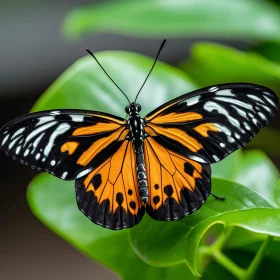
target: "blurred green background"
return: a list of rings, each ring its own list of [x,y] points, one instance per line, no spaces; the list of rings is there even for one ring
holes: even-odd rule
[[[191,82],[187,91],[193,88],[228,82],[251,82],[265,85],[280,93],[280,11],[277,1],[227,0],[209,0],[91,1],[44,1],[0,1],[0,37],[1,43],[0,62],[0,91],[1,125],[13,118],[28,112],[39,97],[54,81],[63,72],[79,58],[86,55],[85,49],[89,48],[94,52],[112,50],[131,51],[154,58],[162,39],[167,38],[167,42],[159,60],[180,68],[185,72]],[[50,231],[33,216],[26,201],[26,191],[28,183],[37,173],[0,153],[1,174],[0,205],[1,209],[0,254],[0,279],[119,279],[114,273],[93,262]],[[262,131],[250,144],[251,148],[259,148],[268,154],[279,170],[280,164],[279,112],[267,129]],[[203,275],[203,279],[213,279],[219,277],[215,264]],[[240,247],[234,245],[234,239],[229,247],[234,249],[227,254],[238,262]],[[280,257],[265,260],[262,266],[274,268],[280,261]],[[246,265],[255,256],[249,252],[255,252],[252,246],[243,254]],[[266,163],[266,167],[274,174],[265,175],[276,181],[279,177],[271,163]],[[230,175],[231,166],[227,165],[227,174],[220,174],[217,167],[215,173],[218,178]],[[183,94],[181,84],[169,95]],[[75,106],[75,93],[70,101],[71,107],[80,108],[80,102]],[[157,275],[173,275],[173,279],[177,279],[172,272],[153,272]],[[220,277],[235,278],[229,274],[221,273]],[[153,102],[159,105],[162,101],[160,97]],[[83,92],[76,92],[78,101]],[[279,279],[272,272],[270,279]],[[176,274],[186,278],[183,271]],[[36,109],[45,107],[41,102]],[[273,256],[280,255],[278,248]],[[246,160],[254,158],[251,153]],[[123,97],[119,95],[120,101],[124,102]],[[115,56],[111,52],[112,62]],[[152,75],[158,75],[155,69]],[[146,102],[142,96],[141,103]],[[242,235],[243,231],[235,233]]]

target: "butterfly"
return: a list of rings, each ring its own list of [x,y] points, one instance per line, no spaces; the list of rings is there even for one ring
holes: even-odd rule
[[[152,218],[159,221],[178,220],[192,213],[201,207],[211,192],[211,164],[219,161],[247,143],[266,125],[276,112],[279,101],[274,91],[263,86],[246,83],[221,84],[200,89],[178,97],[158,107],[143,118],[140,117],[141,105],[135,101],[153,69],[165,41],[164,40],[149,73],[133,103],[110,77],[92,53],[88,51],[107,75],[126,97],[129,103],[125,108],[127,120],[107,113],[94,111],[63,109],[44,111],[28,114],[11,121],[0,129],[0,146],[3,151],[22,163],[51,174],[65,180],[75,180],[76,199],[79,208],[92,222],[113,230],[132,227],[139,223],[146,212]]]

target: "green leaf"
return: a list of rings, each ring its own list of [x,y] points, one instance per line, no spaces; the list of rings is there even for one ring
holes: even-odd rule
[[[267,153],[272,156],[280,156],[280,145],[279,147],[280,139],[280,131],[269,127],[267,127],[264,129],[255,137],[248,143],[248,147],[252,148],[256,148],[264,150]]]
[[[250,82],[266,86],[274,90],[279,94],[280,80],[280,66],[255,53],[246,53],[230,47],[218,44],[204,42],[195,44],[192,49],[190,58],[181,64],[181,68],[185,70],[188,74],[203,86],[207,86],[215,84],[233,82]]]
[[[239,171],[243,158],[243,154],[241,149],[239,149],[221,161],[217,163],[211,165],[212,173],[212,177],[219,178],[221,178],[229,180],[234,180],[236,177]]]
[[[58,108],[69,108],[84,109],[104,111],[124,117],[127,116],[124,109],[128,102],[123,95],[109,79],[97,64],[92,57],[88,56],[80,59],[64,72],[40,98],[33,107],[32,111],[37,111]],[[197,88],[196,84],[191,81],[185,73],[173,67],[159,61],[156,66],[140,94],[137,100],[142,106],[141,114],[144,116],[152,110],[173,98],[193,90]],[[108,51],[95,54],[102,65],[113,79],[128,96],[130,100],[134,100],[137,93],[144,81],[153,63],[153,60],[145,56],[133,53],[117,51]]]
[[[272,42],[264,42],[255,46],[249,50],[251,51],[249,52],[256,52],[262,55],[268,59],[275,62],[279,64],[280,62],[280,55],[279,57],[280,50],[280,46],[279,42],[274,42],[270,41]]]
[[[276,236],[280,236],[280,209],[276,209],[271,205],[260,195],[250,189],[236,183],[220,179],[212,179],[214,193],[227,198],[224,202],[218,201],[211,197],[207,201],[203,207],[198,211],[184,219],[170,223],[159,222],[155,224],[150,218],[146,217],[137,227],[130,230],[131,240],[136,252],[142,259],[151,264],[157,266],[167,266],[177,264],[182,262],[186,262],[192,271],[197,277],[202,272],[198,270],[198,264],[202,262],[198,258],[198,247],[202,238],[209,228],[216,224],[223,224],[227,229],[234,226],[242,227],[251,231]],[[153,240],[150,236],[156,236]]]
[[[41,174],[32,181],[29,186],[27,196],[29,204],[35,216],[54,232],[66,240],[76,248],[91,258],[110,268],[116,272],[124,279],[138,279],[140,274],[142,279],[155,279],[162,280],[179,279],[182,275],[189,279],[196,279],[186,265],[182,264],[167,268],[160,268],[151,266],[142,261],[133,251],[129,242],[127,231],[112,231],[101,227],[94,224],[79,211],[75,200],[74,187],[74,183],[60,180],[48,174]]]
[[[248,151],[244,154],[243,161],[242,165],[240,166],[239,173],[236,178],[235,181],[246,186],[260,195],[271,205],[275,207],[279,206],[275,200],[276,185],[279,178],[279,173],[277,169],[271,161],[263,152],[255,150],[256,151]]]
[[[238,38],[262,40],[272,40],[279,38],[280,28],[280,11],[268,2],[236,0],[235,1],[227,0],[194,0],[189,1],[181,0],[164,1],[160,0],[143,0],[141,1],[119,1],[94,5],[94,4],[75,9],[67,15],[64,22],[63,31],[66,36],[74,38],[90,32],[104,31],[137,36],[149,36],[153,37],[172,36],[207,36],[220,37],[234,39]]]

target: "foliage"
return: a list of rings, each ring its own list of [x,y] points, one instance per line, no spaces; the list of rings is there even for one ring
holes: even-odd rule
[[[217,195],[226,197],[226,201],[222,202],[210,197],[199,211],[181,220],[172,222],[156,222],[146,215],[140,224],[131,229],[119,231],[112,231],[93,224],[78,209],[76,205],[73,182],[65,182],[46,174],[39,175],[31,183],[28,190],[28,200],[33,213],[51,229],[81,251],[115,271],[125,279],[148,279],[177,279],[182,278],[195,279],[202,273],[205,280],[212,275],[227,275],[228,271],[241,279],[249,279],[257,270],[258,275],[263,275],[262,266],[258,266],[262,259],[270,264],[272,271],[276,271],[279,259],[264,254],[268,248],[280,248],[280,219],[278,171],[264,153],[257,151],[244,152],[238,151],[213,166],[213,192]],[[107,111],[124,117],[125,99],[104,74],[91,57],[86,57],[79,60],[66,71],[43,95],[34,106],[33,111],[55,108],[76,108]],[[139,98],[144,115],[167,100],[201,86],[187,75],[182,71],[163,63],[159,62],[144,88]],[[133,98],[153,63],[151,59],[137,54],[111,51],[96,54],[100,62],[129,97]],[[247,258],[243,257],[245,251]]]
[[[267,1],[223,0],[147,0],[141,1],[118,1],[96,5],[93,4],[78,8],[70,12],[67,16],[64,23],[63,31],[66,36],[74,38],[90,32],[102,31],[106,31],[124,34],[132,34],[135,36],[167,37],[165,36],[207,36],[217,38],[269,40],[274,40],[279,38],[280,28],[280,11]]]

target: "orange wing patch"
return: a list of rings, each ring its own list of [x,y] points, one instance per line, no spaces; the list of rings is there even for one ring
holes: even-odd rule
[[[175,113],[174,112],[164,115],[157,116],[156,118],[151,121],[151,123],[158,124],[168,124],[172,123],[185,122],[202,119],[203,117],[202,115],[198,113],[193,112]]]
[[[201,206],[208,195],[210,191],[210,175],[209,166],[205,167],[197,162],[186,158],[171,151],[158,144],[152,137],[148,137],[144,143],[145,162],[147,173],[149,194],[149,198],[147,208],[147,213],[153,218],[157,220],[172,220],[181,218],[190,213]],[[201,184],[203,182],[203,187]]]
[[[72,142],[71,141],[64,143],[61,147],[61,152],[65,152],[67,151],[69,155],[72,155],[76,150],[80,143],[78,142]]]
[[[149,123],[145,128],[146,132],[150,135],[149,132],[149,128],[152,128],[155,132],[159,134],[167,137],[180,143],[191,151],[196,152],[202,148],[203,148],[201,144],[194,138],[190,136],[184,131],[180,129],[176,128],[167,128],[155,125],[151,123]]]
[[[97,211],[99,209],[103,209],[101,215],[110,215],[115,217],[111,221],[109,218],[105,219],[101,222],[98,222],[100,214],[92,219],[95,222],[114,229],[126,227],[130,227],[139,222],[144,214],[144,205],[139,196],[136,172],[136,165],[134,152],[132,142],[128,140],[124,140],[117,152],[112,157],[108,159],[93,171],[83,180],[82,185],[85,197],[91,193],[92,193],[94,197],[92,207]],[[119,220],[119,225],[115,225],[111,223]],[[84,211],[83,207],[79,207]]]
[[[85,166],[90,163],[95,156],[102,150],[113,142],[117,140],[124,140],[125,138],[128,134],[128,129],[120,128],[119,130],[112,134],[106,137],[104,137],[94,142],[79,158],[77,162],[80,165]]]
[[[78,128],[74,131],[72,135],[75,136],[80,136],[96,134],[102,132],[106,131],[110,131],[115,130],[121,127],[121,125],[114,123],[97,123],[97,124],[85,127]]]
[[[195,127],[194,126],[194,130],[200,134],[205,137],[209,137],[208,132],[209,131],[217,132],[221,131],[216,127],[216,125],[212,123],[206,123],[204,124],[199,125]]]

